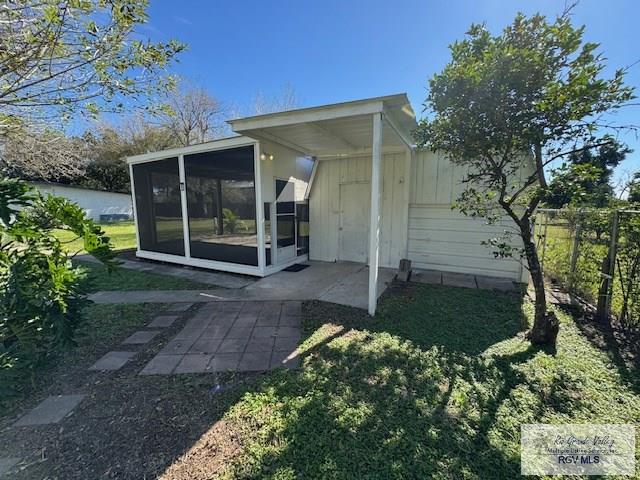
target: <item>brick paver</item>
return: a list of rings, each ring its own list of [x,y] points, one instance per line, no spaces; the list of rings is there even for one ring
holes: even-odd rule
[[[181,331],[177,333],[147,365],[139,374],[167,374],[236,371],[261,371],[277,367],[296,368],[299,363],[297,348],[301,336],[300,327],[302,312],[302,303],[297,301],[239,302],[208,303],[194,314]]]

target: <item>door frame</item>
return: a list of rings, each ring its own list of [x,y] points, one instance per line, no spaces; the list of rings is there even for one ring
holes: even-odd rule
[[[275,251],[276,265],[289,262],[297,257],[297,207],[295,199],[295,182],[289,179],[275,176],[273,182],[275,194],[277,192],[276,183],[279,180],[293,185],[293,197],[292,201],[293,205],[293,213],[289,213],[277,214],[277,193],[274,202],[273,218],[275,219],[273,231],[276,237],[271,239],[271,243],[272,247]],[[278,218],[280,216],[289,216],[293,214],[293,245],[282,247],[278,246],[277,230]],[[273,260],[271,265],[274,265]]]

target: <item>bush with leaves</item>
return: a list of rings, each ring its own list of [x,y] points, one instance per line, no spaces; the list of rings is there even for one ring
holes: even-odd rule
[[[74,333],[82,320],[81,309],[88,301],[82,286],[82,271],[73,265],[61,242],[53,235],[53,229],[67,229],[83,239],[85,250],[111,268],[115,265],[112,246],[102,230],[86,217],[82,209],[66,199],[50,195],[44,196],[34,191],[23,181],[0,177],[0,398],[15,393],[20,387],[23,380],[33,375],[35,371],[51,354],[74,344]]]

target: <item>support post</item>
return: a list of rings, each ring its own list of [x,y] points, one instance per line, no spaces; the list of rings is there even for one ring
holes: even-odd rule
[[[190,247],[190,237],[189,222],[186,187],[186,178],[184,162],[184,157],[181,153],[178,157],[179,176],[181,203],[181,209],[183,229],[184,255],[187,258],[191,258]]]
[[[607,289],[605,303],[605,313],[607,319],[611,316],[611,299],[613,293],[613,289],[617,251],[619,224],[619,218],[620,212],[616,209],[614,212],[612,228],[608,258],[609,258],[608,267]]]
[[[382,159],[382,113],[375,113],[373,116],[373,131],[371,185],[370,231],[369,260],[369,280],[368,303],[368,313],[373,316],[376,312],[377,298],[377,290],[379,255],[380,200],[381,169]]]

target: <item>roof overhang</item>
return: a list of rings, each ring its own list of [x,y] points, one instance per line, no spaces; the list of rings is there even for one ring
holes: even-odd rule
[[[412,132],[417,126],[414,112],[405,93],[348,102],[274,113],[237,119],[229,122],[235,132],[257,139],[276,142],[305,154],[318,157],[366,154],[371,152],[373,137],[373,115],[380,113],[383,117],[383,147],[384,151],[404,150],[413,146]]]

